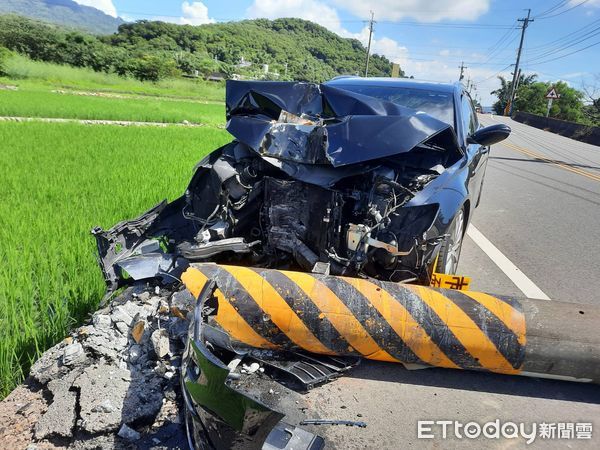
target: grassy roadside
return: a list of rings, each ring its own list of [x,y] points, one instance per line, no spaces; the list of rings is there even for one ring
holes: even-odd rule
[[[20,55],[15,55],[6,62],[6,76],[0,78],[0,84],[6,84],[15,85],[24,90],[41,90],[68,89],[101,92],[109,92],[150,96],[155,96],[223,102],[225,93],[225,83],[213,83],[202,80],[180,79],[169,79],[157,82],[143,82],[133,79],[121,77],[115,74],[109,74],[88,69],[35,61]]]
[[[170,128],[95,126],[71,124],[24,123],[0,123],[0,192],[5,193],[0,202],[0,339],[0,398],[6,395],[27,372],[30,365],[40,353],[64,337],[70,328],[84,319],[96,306],[104,291],[103,281],[96,263],[94,243],[89,231],[95,225],[108,227],[125,218],[135,217],[165,197],[173,199],[182,194],[189,180],[194,164],[208,152],[229,141],[231,137],[223,130],[212,128]]]

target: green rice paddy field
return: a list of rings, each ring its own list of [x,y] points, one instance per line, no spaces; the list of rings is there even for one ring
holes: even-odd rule
[[[42,117],[47,118],[94,119],[125,121],[160,122],[171,123],[180,123],[185,120],[195,124],[217,125],[224,122],[225,108],[222,103],[202,103],[198,101],[167,99],[156,97],[141,98],[137,97],[104,97],[89,95],[79,95],[71,93],[59,93],[34,89],[21,88],[17,91],[4,90],[0,92],[0,116]]]
[[[97,306],[104,293],[103,279],[96,262],[95,244],[89,230],[97,225],[107,228],[122,220],[135,217],[165,198],[171,200],[182,194],[191,177],[193,167],[205,154],[231,140],[228,132],[214,125],[224,123],[224,108],[222,104],[204,104],[177,97],[184,93],[178,80],[175,89],[167,85],[143,86],[127,79],[118,87],[119,80],[110,79],[112,92],[134,92],[137,96],[130,98],[100,98],[51,93],[52,89],[74,83],[31,77],[27,78],[0,79],[0,84],[19,84],[19,91],[0,91],[0,115],[161,121],[165,122],[186,120],[207,124],[203,127],[126,127],[107,125],[87,125],[72,123],[0,122],[0,399],[27,375],[30,365],[45,350],[65,337],[70,329],[83,321]],[[93,90],[107,86],[93,79],[94,74],[75,72],[77,87]],[[200,86],[212,102],[223,92],[222,87]],[[153,98],[139,98],[141,91],[152,91]],[[188,89],[188,97],[193,97],[193,89]],[[170,98],[163,102],[157,95]],[[75,69],[64,69],[72,75]]]

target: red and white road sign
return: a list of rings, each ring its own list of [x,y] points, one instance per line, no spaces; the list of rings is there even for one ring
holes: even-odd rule
[[[559,99],[560,97],[560,96],[554,87],[550,89],[546,95],[545,98],[550,99]]]

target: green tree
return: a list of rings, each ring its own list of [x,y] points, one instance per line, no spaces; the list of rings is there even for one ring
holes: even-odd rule
[[[600,74],[595,74],[593,82],[583,84],[583,92],[585,96],[584,100],[585,104],[583,109],[583,113],[586,119],[591,125],[600,126]]]
[[[560,99],[554,101],[550,111],[549,116],[563,120],[581,123],[589,122],[584,113],[584,93],[567,85],[564,81],[553,83],[535,81],[538,75],[533,74],[527,76],[521,75],[520,81],[517,90],[513,107],[513,112],[522,111],[538,115],[545,115],[547,110],[547,100],[545,97],[548,92],[553,86],[560,95]],[[507,103],[509,99],[512,83],[502,77],[498,77],[501,84],[500,88],[491,93],[499,97],[493,108],[497,114],[503,114]]]
[[[158,55],[143,55],[132,61],[131,69],[130,69],[136,78],[142,81],[151,81],[155,82],[167,77],[171,77],[177,75],[178,71],[175,61],[171,59],[164,58]]]
[[[279,78],[321,82],[342,74],[361,74],[364,69],[366,50],[359,40],[343,38],[319,25],[304,20],[291,18],[272,20],[262,19],[197,26],[181,25],[156,21],[140,21],[121,25],[117,33],[106,36],[95,36],[15,16],[0,16],[0,45],[29,56],[34,59],[83,67],[146,79],[157,79],[178,74],[178,70],[188,74],[198,69],[203,74],[217,71],[228,74],[237,74],[262,77],[261,65],[268,64],[271,71],[279,73]],[[370,59],[370,76],[391,76],[391,62],[383,56],[375,54]],[[239,65],[242,59],[251,63],[250,67]]]
[[[491,92],[492,95],[496,95],[498,99],[494,104],[493,108],[496,114],[501,115],[503,114],[510,97],[512,86],[512,81],[508,81],[502,76],[497,76],[501,84],[500,88]],[[521,74],[517,84],[519,86],[518,91],[533,83],[537,77],[537,75],[533,74],[526,76],[525,74]]]
[[[564,81],[560,81],[552,85],[549,83],[544,84],[546,91],[544,94],[553,86],[560,95],[559,99],[554,101],[549,115],[552,117],[567,121],[582,123],[585,123],[584,108],[584,102],[583,104],[584,95],[582,92],[568,85]]]
[[[4,47],[0,46],[0,75],[6,75],[6,64],[8,60],[12,54],[9,50]]]

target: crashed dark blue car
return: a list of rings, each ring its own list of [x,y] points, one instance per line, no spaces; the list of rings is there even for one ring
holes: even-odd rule
[[[177,281],[190,262],[212,262],[250,267],[283,269],[390,281],[428,284],[433,272],[452,274],[456,271],[464,232],[480,197],[490,145],[505,139],[511,131],[504,124],[481,128],[469,94],[461,85],[423,83],[410,80],[344,77],[322,84],[279,82],[228,81],[226,95],[227,129],[235,139],[201,160],[184,195],[170,204],[161,203],[137,219],[118,224],[110,230],[95,229],[101,266],[110,292],[133,281],[155,279],[168,283]],[[284,404],[266,405],[262,394],[279,386],[277,379],[252,386],[225,386],[231,352],[218,336],[202,337],[200,318],[194,322],[181,380],[187,404],[190,443],[198,448],[321,448],[325,440],[314,433],[282,423]],[[320,371],[339,375],[356,363],[347,359],[288,354],[278,356],[275,373],[289,372],[288,367],[316,367]],[[190,394],[188,388],[200,374],[208,378],[210,389]]]
[[[368,79],[345,77],[320,85],[310,83],[234,81],[227,82],[227,129],[236,139],[202,159],[185,194],[169,205],[163,202],[136,220],[118,224],[109,231],[95,230],[103,272],[111,289],[133,280],[162,276],[168,281],[185,267],[187,261],[216,261],[258,267],[281,268],[310,271],[325,270],[333,275],[364,276],[399,282],[411,280],[427,284],[432,271],[452,274],[456,270],[463,235],[481,194],[490,145],[507,137],[511,130],[503,124],[481,129],[470,96],[461,85],[432,84],[398,79]]]

